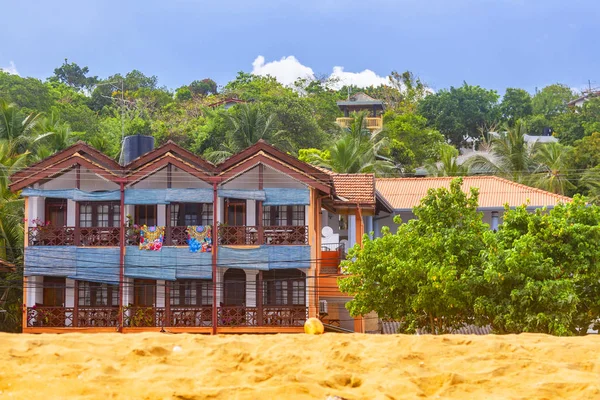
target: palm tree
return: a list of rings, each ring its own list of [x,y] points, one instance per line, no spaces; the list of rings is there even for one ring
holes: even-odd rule
[[[257,105],[242,104],[238,106],[237,112],[225,114],[232,129],[226,136],[226,140],[217,151],[216,149],[205,156],[214,163],[219,163],[228,157],[256,143],[261,139],[284,149],[289,149],[290,145],[283,130],[276,130],[274,113],[267,115],[261,111]]]
[[[450,145],[446,145],[440,148],[440,158],[439,162],[428,162],[425,167],[428,175],[437,177],[444,176],[464,176],[468,174],[469,168],[464,164],[458,164],[458,150]]]
[[[365,128],[364,119],[367,113],[355,113],[353,122],[350,127],[344,130],[342,137],[335,141],[329,149],[329,157],[325,158],[321,155],[317,154],[312,155],[310,162],[315,165],[326,168],[334,172],[341,173],[375,173],[379,175],[394,173],[396,169],[393,163],[383,157],[379,154],[380,150],[387,145],[387,140],[382,131],[375,135],[371,135],[370,131]]]
[[[37,125],[35,130],[38,132],[38,135],[33,142],[49,148],[53,152],[62,150],[71,145],[73,140],[71,128],[67,123],[61,121],[58,115],[53,112],[49,116],[42,119]]]
[[[570,189],[575,189],[575,185],[571,183],[565,173],[568,163],[568,158],[570,154],[570,148],[557,143],[548,143],[537,146],[534,159],[538,164],[537,168],[530,177],[530,181],[535,187],[563,195]]]
[[[530,145],[525,140],[526,127],[521,121],[517,121],[514,126],[501,133],[497,136],[493,136],[490,140],[490,147],[491,159],[480,155],[475,156],[468,160],[468,166],[471,168],[476,168],[488,173],[502,176],[514,181],[524,183],[528,177],[537,167],[536,163],[534,159],[534,154],[538,146],[537,144]]]
[[[13,103],[9,103],[0,98],[0,140],[6,140],[16,145],[10,148],[24,153],[31,137],[34,129],[39,122],[42,114],[38,114],[32,113],[26,116],[21,113],[17,106]]]

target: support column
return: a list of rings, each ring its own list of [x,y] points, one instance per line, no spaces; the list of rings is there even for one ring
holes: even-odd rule
[[[257,215],[255,216],[255,220],[258,231],[258,244],[263,246],[264,242],[263,216],[263,201],[257,200]],[[263,164],[259,164],[258,169],[259,167],[259,176],[258,189],[263,191],[264,179],[263,175],[264,171],[264,167]]]
[[[118,331],[123,333],[124,315],[124,293],[125,285],[124,278],[125,244],[125,211],[124,213],[125,206],[124,202],[125,194],[125,189],[124,184],[122,181],[120,184],[120,210],[121,208],[120,217],[120,241],[119,239],[120,247],[120,261],[119,284],[119,326]]]
[[[213,181],[213,231],[211,255],[212,255],[212,275],[213,303],[211,320],[212,328],[212,333],[213,335],[217,333],[217,308],[219,304],[217,297],[217,263],[218,241],[218,208],[217,183]]]
[[[361,317],[355,317],[354,320],[354,332],[357,333],[365,333],[364,317],[360,316]]]
[[[73,318],[73,324],[74,328],[79,326],[78,322],[79,294],[79,281],[75,280],[74,283],[74,302],[73,309],[74,307]]]
[[[24,202],[24,252],[26,252],[28,247],[29,239],[29,197],[24,197]],[[28,277],[24,275],[23,280],[23,294],[22,317],[22,333],[27,326],[27,306],[28,302],[27,300],[28,290],[27,286],[28,284]],[[24,270],[28,266],[24,264]]]
[[[256,291],[257,309],[258,307],[257,316],[257,322],[259,326],[263,324],[263,307],[264,303],[263,280],[263,272],[262,270],[258,272],[257,278]]]

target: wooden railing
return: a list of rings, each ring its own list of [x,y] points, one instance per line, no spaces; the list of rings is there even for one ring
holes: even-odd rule
[[[308,226],[266,226],[262,227],[256,226],[220,226],[218,233],[219,244],[224,245],[259,245],[263,244],[276,245],[304,245],[308,244]]]
[[[90,227],[86,228],[66,227],[28,227],[28,246],[87,246],[116,247],[120,245],[120,227]],[[218,243],[224,245],[304,245],[308,244],[308,226],[294,226],[220,226],[218,230]],[[182,226],[166,227],[165,240],[164,246],[186,246],[188,241],[187,227]],[[125,227],[125,245],[134,246],[139,244],[139,231]]]
[[[218,308],[218,326],[276,326],[280,327],[299,326],[303,326],[308,316],[308,309],[304,306],[266,306],[260,307],[228,306],[222,306]]]
[[[28,227],[28,242],[29,246],[69,246],[73,245],[78,246],[119,246],[120,240],[120,227],[87,227],[83,228],[71,227],[54,227],[47,226],[43,227]]]
[[[73,326],[73,308],[44,306],[35,306],[33,307],[27,308],[27,327],[69,327]]]
[[[100,307],[80,306],[77,310],[76,319],[74,322],[74,326],[81,327],[117,327],[119,320],[119,307]]]
[[[119,309],[115,307],[59,307],[37,306],[27,308],[27,327],[118,327],[119,319]],[[304,306],[276,306],[266,305],[262,307],[227,306],[219,307],[217,311],[219,326],[244,326],[257,327],[261,326],[280,327],[303,326],[308,316],[308,308]],[[124,308],[124,327],[212,327],[212,307],[172,306],[169,311],[164,307],[146,307],[130,306]]]
[[[383,121],[381,117],[368,117],[364,119],[366,128],[372,131],[382,129],[383,125]],[[354,122],[354,118],[348,117],[341,117],[336,119],[336,123],[342,128],[350,128]]]

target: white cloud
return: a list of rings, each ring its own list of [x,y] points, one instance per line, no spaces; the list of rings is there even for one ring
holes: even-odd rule
[[[346,85],[354,85],[361,88],[373,86],[377,87],[388,83],[388,78],[377,75],[375,72],[368,69],[358,73],[344,71],[344,67],[339,66],[335,66],[331,75],[330,78],[336,81],[332,86],[334,89],[338,89]]]
[[[270,75],[274,77],[281,83],[285,85],[292,85],[298,78],[309,79],[315,79],[315,75],[313,69],[304,65],[292,55],[285,57],[278,60],[265,63],[265,58],[259,55],[253,62],[253,67],[252,74],[265,76]],[[344,71],[344,67],[339,66],[335,66],[329,77],[335,81],[330,85],[334,89],[338,89],[346,85],[355,85],[362,88],[372,86],[378,86],[389,83],[387,77],[383,77],[368,69],[361,72],[348,72]]]
[[[294,56],[282,57],[281,60],[269,62],[265,64],[265,58],[259,55],[253,62],[253,67],[252,74],[265,76],[266,75],[270,75],[276,78],[281,83],[285,85],[291,85],[299,78],[313,79],[315,78],[313,70],[309,67],[305,66],[298,61]]]
[[[0,70],[7,73],[15,75],[19,75],[19,74],[13,61],[10,61],[9,66],[7,67],[0,67]]]

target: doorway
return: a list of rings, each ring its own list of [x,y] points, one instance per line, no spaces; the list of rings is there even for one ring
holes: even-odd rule
[[[230,268],[224,273],[224,300],[223,302],[225,306],[244,306],[246,302],[246,275],[243,270]]]

